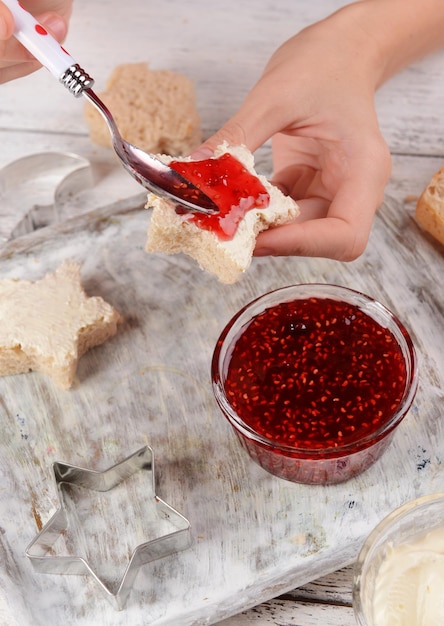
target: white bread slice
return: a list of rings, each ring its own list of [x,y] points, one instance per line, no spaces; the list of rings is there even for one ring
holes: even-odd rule
[[[120,314],[100,297],[88,297],[81,284],[79,264],[65,262],[53,273],[49,273],[40,280],[33,282],[26,280],[6,279],[0,280],[0,376],[23,373],[33,370],[48,374],[61,389],[68,389],[72,386],[79,358],[89,349],[102,343],[117,332],[117,326],[121,319]]]
[[[168,70],[151,70],[147,63],[132,63],[116,66],[107,81],[106,90],[99,95],[111,112],[123,138],[145,151],[152,153],[162,152],[172,155],[186,155],[199,145],[201,140],[201,132],[200,117],[197,110],[194,86],[191,80],[181,74]],[[93,142],[106,147],[112,147],[112,140],[108,129],[101,115],[94,106],[87,102],[84,109],[84,115],[89,127],[90,137]]]
[[[434,174],[418,200],[415,213],[418,223],[439,242],[444,245],[444,167]]]
[[[245,146],[229,146],[225,142],[214,151],[215,158],[225,153],[230,153],[261,181],[270,196],[269,206],[265,208],[254,208],[248,211],[240,223],[233,240],[221,240],[215,233],[200,228],[190,221],[187,215],[178,215],[173,204],[150,193],[146,207],[153,209],[147,235],[146,251],[170,254],[185,253],[197,261],[201,268],[216,275],[221,282],[229,284],[237,281],[250,265],[258,233],[271,227],[292,221],[299,213],[298,204],[291,198],[286,196],[263,176],[257,174],[254,168],[254,156]],[[162,161],[171,162],[171,158],[161,155]]]

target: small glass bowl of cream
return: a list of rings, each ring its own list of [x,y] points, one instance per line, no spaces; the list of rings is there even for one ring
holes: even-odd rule
[[[353,590],[353,607],[357,624],[361,626],[433,626],[444,624],[444,493],[437,493],[418,498],[405,504],[388,515],[372,532],[364,543],[355,566]]]

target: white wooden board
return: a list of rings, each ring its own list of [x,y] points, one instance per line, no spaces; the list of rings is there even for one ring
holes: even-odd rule
[[[68,257],[79,260],[87,292],[104,297],[121,311],[127,321],[117,337],[81,358],[76,387],[68,392],[58,391],[49,379],[36,373],[0,379],[2,433],[0,470],[2,474],[1,524],[4,554],[0,575],[6,623],[42,625],[50,621],[74,624],[211,624],[353,561],[364,537],[385,514],[409,498],[443,488],[442,462],[444,450],[442,411],[443,352],[438,338],[443,332],[442,252],[423,236],[409,214],[388,198],[376,221],[368,252],[358,261],[347,265],[320,259],[258,259],[239,284],[224,287],[185,257],[148,256],[143,250],[149,214],[144,208],[113,215],[113,207],[87,214],[52,229],[40,230],[5,247],[1,256],[0,275],[36,279]],[[221,328],[241,305],[263,292],[292,282],[334,282],[367,292],[397,312],[411,330],[420,356],[421,380],[417,400],[386,455],[364,475],[338,486],[316,487],[293,484],[268,475],[248,459],[212,399],[209,368],[212,351]],[[157,463],[158,494],[192,521],[193,545],[188,551],[141,568],[125,612],[116,612],[84,578],[36,574],[24,554],[24,548],[58,505],[51,476],[51,463],[57,460],[101,471],[146,444],[152,445]],[[110,520],[105,520],[110,533],[122,533]]]

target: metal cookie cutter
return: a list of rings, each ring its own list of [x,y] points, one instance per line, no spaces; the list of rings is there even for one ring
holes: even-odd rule
[[[7,241],[26,234],[51,223],[57,223],[65,205],[79,192],[93,187],[93,176],[91,163],[84,158],[72,153],[44,152],[23,157],[8,164],[0,170],[0,241]]]
[[[189,547],[191,542],[189,521],[155,494],[153,453],[150,447],[145,446],[121,462],[102,472],[90,470],[58,462],[52,464],[60,502],[60,506],[51,518],[28,546],[25,552],[37,572],[53,574],[91,575],[107,598],[117,610],[123,609],[140,566],[157,559],[165,557]],[[70,535],[83,534],[91,519],[96,513],[89,509],[81,522],[79,514],[72,514],[66,493],[73,492],[80,494],[86,490],[100,493],[91,495],[101,498],[103,493],[112,490],[141,470],[151,476],[149,502],[152,506],[150,510],[142,511],[140,518],[149,518],[149,539],[141,542],[134,548],[122,578],[115,584],[95,571],[99,568],[90,564],[91,559],[78,554],[57,554],[61,548],[55,544],[62,536],[65,540]],[[124,509],[128,506],[128,493],[123,504]],[[120,543],[122,532],[121,528],[116,543]],[[138,525],[143,526],[144,519],[140,519]]]

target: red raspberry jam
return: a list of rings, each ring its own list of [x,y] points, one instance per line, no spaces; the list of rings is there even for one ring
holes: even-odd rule
[[[254,208],[266,208],[269,204],[269,194],[259,179],[248,171],[245,166],[229,153],[225,153],[219,157],[196,161],[172,161],[169,166],[175,170],[201,190],[218,206],[220,212],[212,215],[194,214],[189,218],[200,228],[214,232],[221,240],[229,240],[234,237],[239,223],[244,217],[248,211]]]
[[[275,305],[255,317],[245,326],[233,345],[224,384],[224,391],[228,401],[244,423],[266,439],[303,450],[333,451],[339,446],[347,445],[349,454],[354,452],[353,443],[376,431],[387,422],[397,409],[405,391],[407,375],[404,356],[393,334],[353,304],[328,298],[308,297]]]

